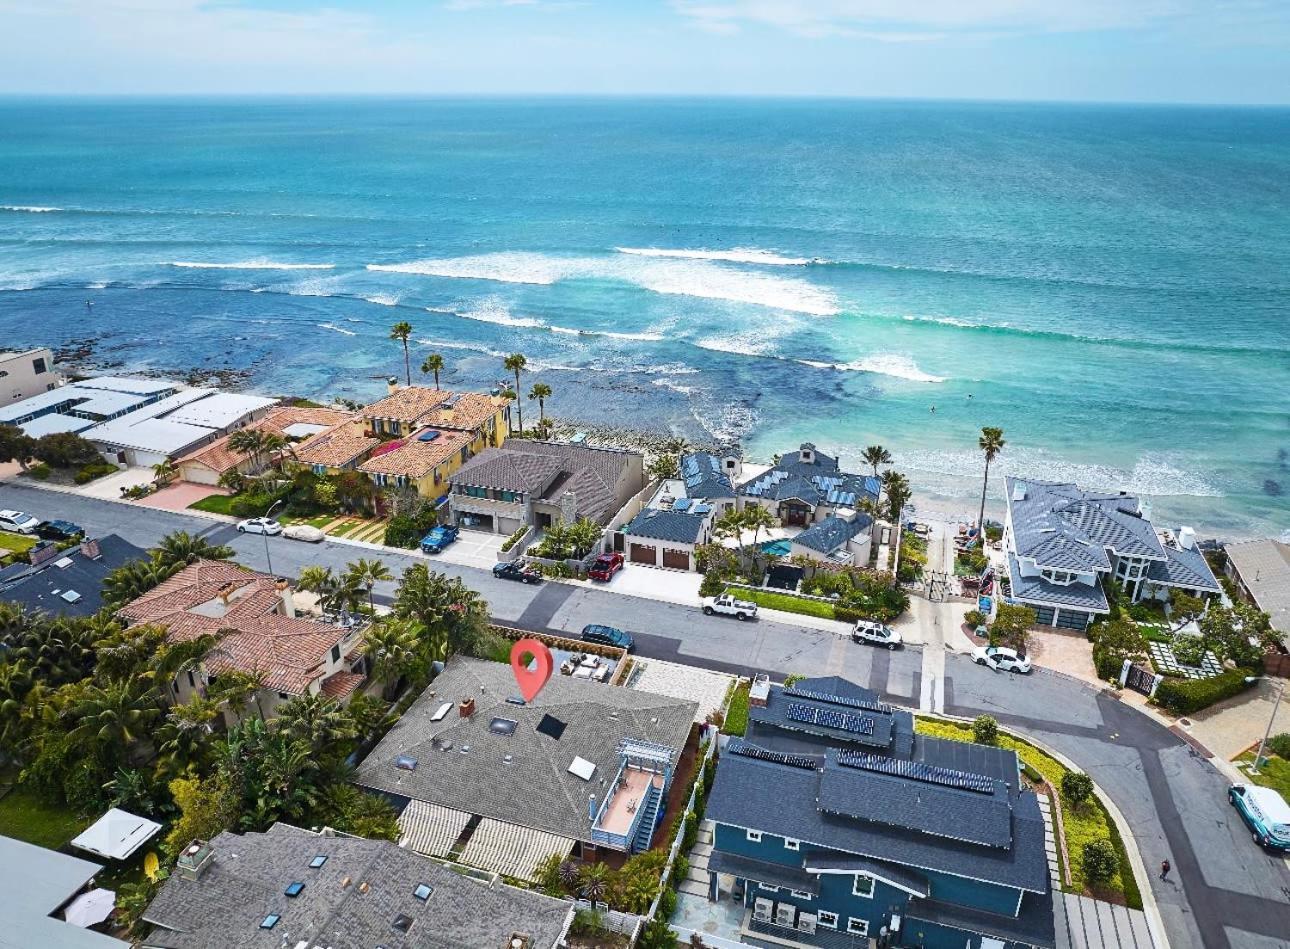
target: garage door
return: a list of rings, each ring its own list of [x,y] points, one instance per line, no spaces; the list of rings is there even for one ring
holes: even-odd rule
[[[214,486],[218,484],[220,474],[203,464],[194,463],[180,466],[180,476],[182,480],[192,483]]]
[[[1076,630],[1084,630],[1087,626],[1088,614],[1079,611],[1062,609],[1064,610],[1060,610],[1055,625],[1060,628],[1064,628]]]
[[[1036,617],[1037,624],[1042,625],[1051,626],[1054,618],[1054,608],[1042,607],[1033,607]]]
[[[689,552],[682,550],[676,550],[664,549],[662,553],[662,566],[664,567],[682,570],[690,570],[690,561]]]
[[[630,544],[630,562],[649,564],[653,565],[657,563],[657,552],[656,547],[637,544]]]

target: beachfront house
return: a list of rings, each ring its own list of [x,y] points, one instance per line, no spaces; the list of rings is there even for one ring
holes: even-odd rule
[[[292,459],[296,448],[312,437],[353,419],[353,414],[342,410],[320,407],[279,406],[243,427],[281,436],[289,445],[283,455],[285,460]],[[217,485],[222,477],[233,471],[243,474],[256,474],[257,470],[273,462],[273,458],[266,456],[256,458],[245,452],[236,451],[228,445],[232,434],[222,436],[207,444],[178,457],[175,462],[181,480],[196,484]]]
[[[199,560],[121,608],[118,616],[130,625],[149,624],[164,627],[172,641],[188,641],[207,634],[218,640],[196,668],[179,674],[168,685],[169,698],[176,703],[186,702],[196,694],[203,695],[216,677],[232,670],[261,677],[260,689],[248,703],[247,712],[266,719],[274,716],[277,706],[299,696],[318,693],[345,703],[366,683],[362,645],[363,621],[344,612],[335,622],[298,616],[292,591],[286,582],[226,561]]]
[[[509,401],[499,396],[475,392],[456,392],[420,386],[402,386],[392,379],[386,397],[366,407],[361,413],[370,435],[383,440],[407,438],[426,428],[470,433],[469,454],[474,455],[490,447],[500,446],[506,440],[509,418]]]
[[[678,477],[663,480],[643,507],[619,527],[614,536],[614,546],[631,563],[688,571],[697,569],[695,551],[698,546],[711,542],[713,521],[737,502],[731,475],[726,473],[726,460],[735,462],[731,470],[738,472],[739,457],[727,450],[724,457],[704,451],[688,453],[681,458]]]
[[[65,385],[65,378],[55,369],[53,353],[49,348],[35,348],[21,351],[0,351],[0,408]]]
[[[829,563],[867,567],[870,559],[873,537],[873,517],[846,507],[838,507],[822,519],[813,523],[788,539],[789,554]]]
[[[842,471],[838,458],[819,452],[811,442],[804,442],[796,452],[782,456],[775,465],[739,485],[737,492],[740,509],[756,503],[768,509],[784,527],[808,528],[833,516],[860,509],[868,502],[877,502],[881,485],[877,478]]]
[[[1269,615],[1272,627],[1280,633],[1283,641],[1290,646],[1290,544],[1270,539],[1262,539],[1226,546],[1226,573],[1235,584],[1239,595]]]
[[[1155,529],[1141,500],[1124,492],[1087,492],[1074,484],[1011,477],[1005,479],[1007,502],[1003,541],[1011,592],[1009,599],[1033,609],[1040,625],[1081,630],[1110,610],[1103,584],[1116,581],[1130,603],[1149,597],[1164,600],[1174,588],[1201,598],[1220,593],[1220,588],[1189,526],[1173,531]]]
[[[1052,894],[1045,848],[1045,826],[1036,794],[1024,785],[1015,751],[915,734],[912,715],[880,702],[876,693],[839,677],[824,677],[781,688],[763,679],[753,685],[746,736],[729,741],[721,756],[704,815],[716,825],[709,864],[709,899],[737,899],[744,906],[740,936],[747,941],[793,947],[903,945],[937,949],[1012,949],[1055,946]],[[722,878],[734,880],[732,891],[722,891]]]
[[[540,863],[554,853],[595,859],[607,853],[631,854],[651,847],[667,813],[675,810],[687,783],[695,743],[697,703],[596,682],[587,677],[555,675],[531,702],[517,696],[514,674],[508,664],[456,656],[359,766],[354,780],[358,785],[384,794],[401,810],[402,846],[436,858],[457,852],[462,863],[529,881]]]

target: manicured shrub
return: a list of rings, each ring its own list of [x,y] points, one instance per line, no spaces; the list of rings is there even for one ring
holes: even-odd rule
[[[102,459],[97,450],[89,441],[74,433],[55,433],[42,436],[34,442],[33,457],[54,467],[68,468],[85,466]]]
[[[1267,744],[1267,749],[1279,757],[1290,760],[1290,732],[1285,733],[1280,733],[1270,738]]]
[[[699,820],[697,815],[693,810],[686,813],[685,818],[681,851],[687,853],[695,846],[698,838],[698,832]]]
[[[43,481],[48,480],[51,474],[51,470],[49,466],[43,462],[39,462],[30,466],[27,473],[30,477]]]
[[[725,579],[717,573],[706,573],[701,583],[699,593],[701,597],[715,596],[719,595],[724,591],[727,584]]]
[[[998,734],[998,722],[990,715],[980,715],[973,722],[972,729],[975,742],[987,745],[993,745],[997,742]]]
[[[1073,771],[1068,771],[1062,775],[1061,786],[1061,792],[1064,799],[1075,806],[1084,802],[1093,794],[1094,786],[1091,777],[1085,773]]]
[[[101,460],[84,465],[79,469],[74,479],[77,484],[85,484],[100,477],[117,472],[119,470],[117,466],[109,462]]]
[[[1095,646],[1092,652],[1093,659],[1098,677],[1105,680],[1118,680],[1123,666],[1124,656],[1120,654]]]
[[[1166,677],[1157,688],[1154,698],[1159,705],[1176,715],[1191,714],[1239,693],[1248,687],[1245,678],[1254,674],[1250,670],[1236,669],[1226,671],[1215,677],[1197,680],[1172,677]]]
[[[529,529],[528,525],[523,525],[508,537],[503,543],[500,548],[502,552],[509,552],[525,535]]]
[[[1112,841],[1105,838],[1090,841],[1084,845],[1082,853],[1082,862],[1085,880],[1093,884],[1105,883],[1111,880],[1120,869],[1118,853]]]
[[[1206,644],[1202,638],[1196,636],[1181,634],[1174,636],[1170,647],[1177,662],[1183,665],[1195,667],[1200,666],[1206,651]]]
[[[978,610],[970,610],[965,614],[964,621],[967,625],[975,628],[981,626],[986,622],[986,618],[985,614]]]

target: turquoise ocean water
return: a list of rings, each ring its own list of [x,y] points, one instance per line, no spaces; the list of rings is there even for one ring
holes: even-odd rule
[[[967,501],[979,490],[978,428],[998,423],[1009,439],[1001,470],[1149,493],[1157,516],[1231,536],[1286,532],[1290,517],[1290,110],[800,101],[587,100],[119,101],[0,100],[0,345],[95,341],[95,359],[123,369],[245,368],[257,389],[317,396],[374,396],[403,363],[387,327],[400,319],[415,325],[416,357],[437,349],[449,361],[446,385],[484,385],[500,378],[500,355],[519,350],[556,393],[550,409],[561,416],[679,430],[697,438],[740,437],[753,455],[767,456],[808,439],[848,457],[875,440],[889,446],[918,489]]]

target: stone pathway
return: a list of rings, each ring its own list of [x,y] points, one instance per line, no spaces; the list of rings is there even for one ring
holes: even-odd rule
[[[1062,880],[1053,820],[1051,810],[1052,806],[1050,798],[1044,794],[1038,794],[1038,801],[1045,825],[1045,850],[1052,884],[1055,891],[1060,891],[1062,884]]]
[[[677,886],[679,892],[707,899],[709,892],[709,860],[713,850],[713,823],[705,820],[700,823],[697,842],[687,856],[689,866],[685,879]]]

